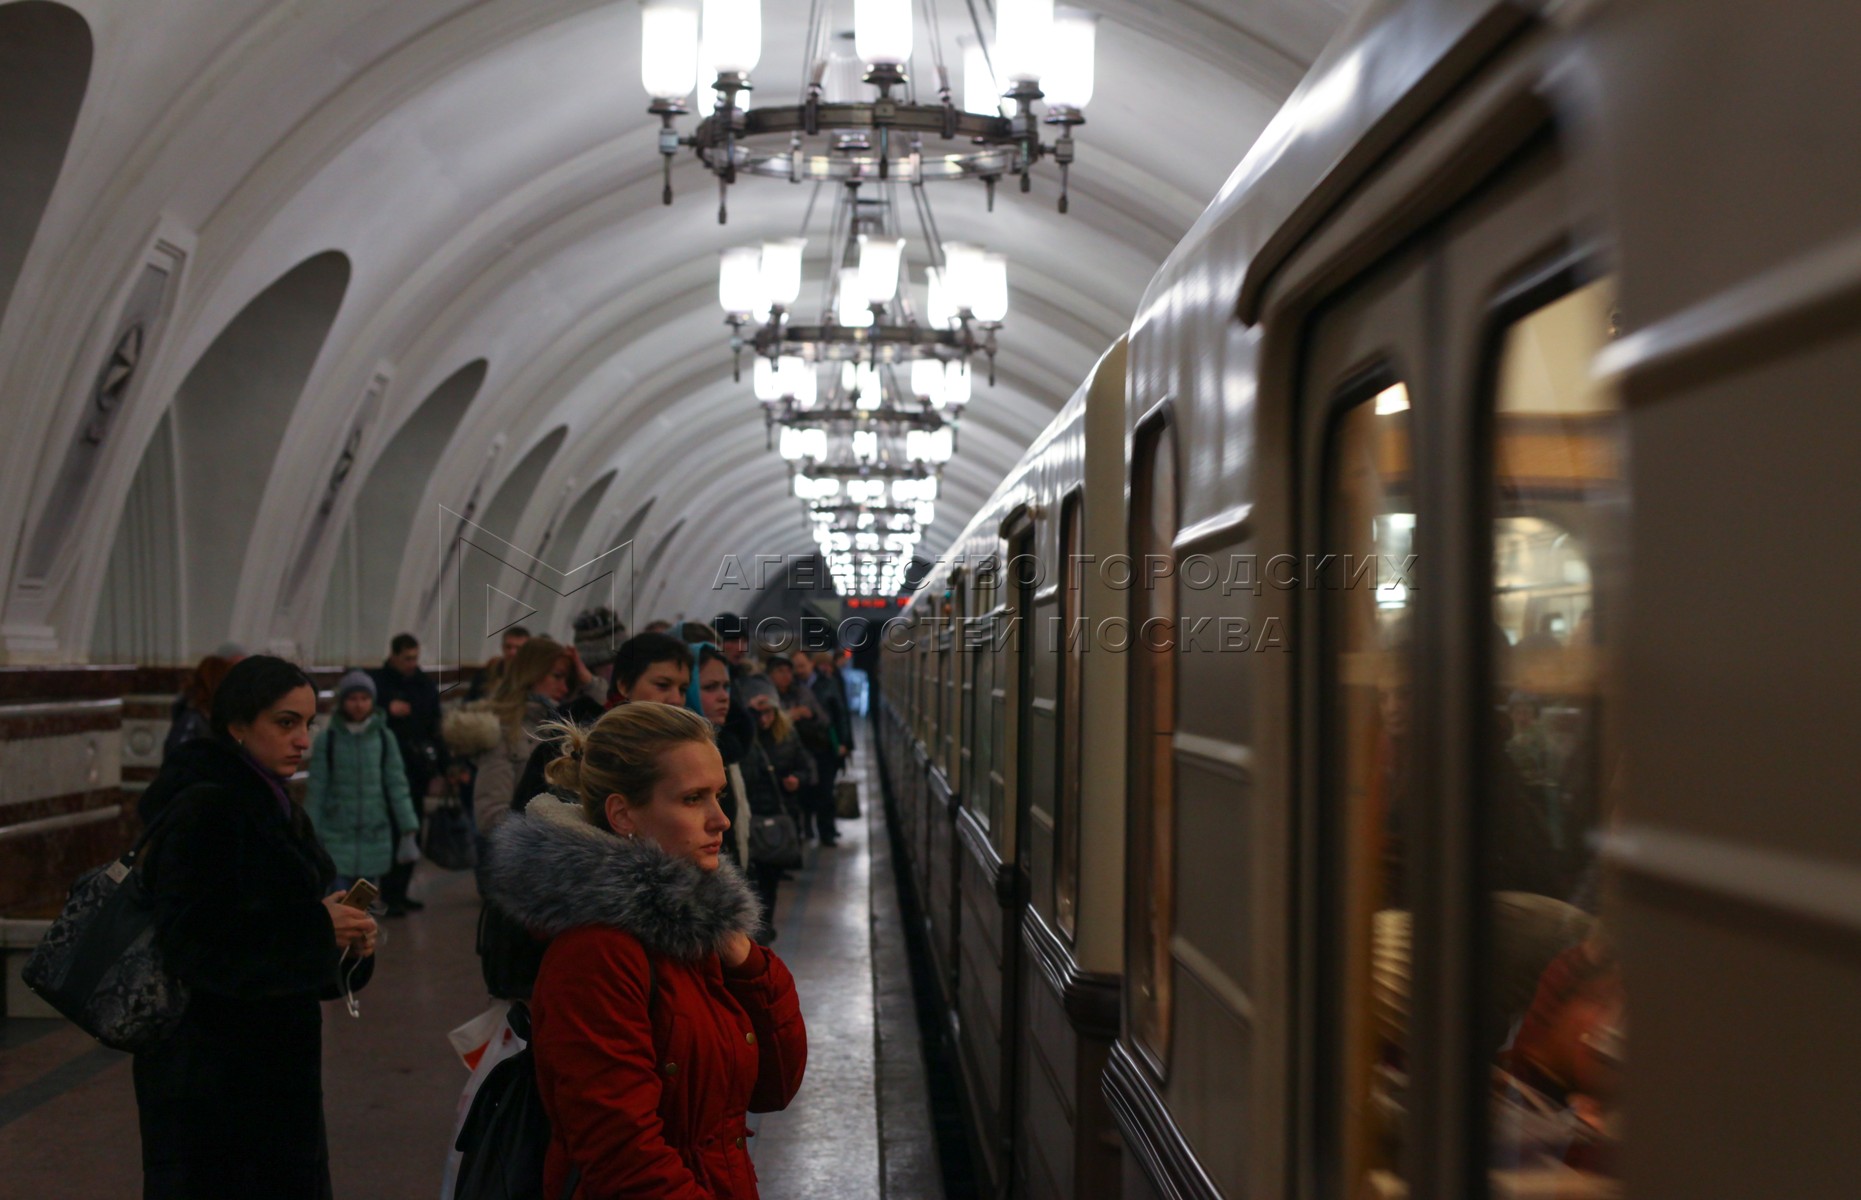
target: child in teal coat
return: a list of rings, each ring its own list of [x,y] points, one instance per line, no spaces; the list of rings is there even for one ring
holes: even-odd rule
[[[306,810],[342,881],[365,878],[379,885],[395,864],[398,841],[418,829],[402,757],[383,714],[375,708],[375,686],[368,673],[357,670],[347,673],[338,684],[337,703],[328,727],[317,735],[310,752]]]

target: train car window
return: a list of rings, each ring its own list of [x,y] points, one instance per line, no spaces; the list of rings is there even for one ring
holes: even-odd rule
[[[953,796],[961,797],[964,778],[963,764],[964,740],[962,735],[965,699],[965,663],[963,651],[964,630],[966,626],[968,581],[964,574],[953,574],[950,649],[948,656],[949,674],[946,681],[947,699],[946,749],[949,781]]]
[[[1084,544],[1080,496],[1072,495],[1063,503],[1060,520],[1060,627],[1058,751],[1059,758],[1055,845],[1056,868],[1053,907],[1061,934],[1070,941],[1075,935],[1079,875],[1082,741],[1082,685],[1085,639],[1075,634],[1082,621],[1082,564]]]
[[[926,753],[934,765],[942,766],[942,682],[947,666],[944,660],[945,650],[943,617],[947,614],[942,600],[932,604],[932,619],[926,626],[925,664],[927,677],[925,699],[926,725],[924,739]]]
[[[1174,920],[1174,848],[1175,826],[1174,726],[1176,675],[1174,566],[1168,571],[1153,572],[1146,568],[1140,577],[1149,581],[1132,589],[1130,793],[1129,896],[1144,898],[1131,919],[1132,1027],[1138,1044],[1161,1074],[1168,1060],[1173,1015],[1171,949]],[[1165,422],[1141,433],[1136,458],[1131,520],[1131,551],[1135,563],[1171,562],[1178,521],[1174,429]]]
[[[1407,1069],[1405,1028],[1410,926],[1404,887],[1404,826],[1411,795],[1412,661],[1411,594],[1393,572],[1355,573],[1346,565],[1343,584],[1327,592],[1330,656],[1326,757],[1328,895],[1336,906],[1330,919],[1336,1021],[1327,1051],[1340,1104],[1332,1114],[1344,1197],[1401,1195],[1401,1137]],[[1416,527],[1409,393],[1396,382],[1368,393],[1343,413],[1334,429],[1329,456],[1328,541],[1345,563],[1402,563],[1410,553]]]
[[[976,593],[974,627],[967,632],[964,647],[969,659],[967,678],[970,693],[967,736],[971,748],[967,781],[967,804],[975,818],[986,828],[990,827],[993,769],[991,667],[990,647],[994,619],[990,615],[995,604],[994,573],[988,563],[978,566],[974,577]]]
[[[951,680],[949,691],[949,791],[960,800],[970,774],[970,742],[968,722],[970,718],[970,663],[962,651],[964,631],[970,622],[970,576],[957,574],[957,609],[949,626],[949,673]]]
[[[1483,796],[1484,840],[1483,886],[1492,893],[1480,1025],[1493,1070],[1491,1181],[1493,1195],[1614,1195],[1625,1022],[1621,975],[1597,893],[1598,841],[1608,823],[1615,766],[1605,723],[1610,584],[1627,509],[1622,420],[1613,391],[1593,380],[1590,363],[1608,340],[1614,306],[1607,279],[1572,291],[1507,327],[1499,349],[1492,424],[1493,528],[1492,734]]]

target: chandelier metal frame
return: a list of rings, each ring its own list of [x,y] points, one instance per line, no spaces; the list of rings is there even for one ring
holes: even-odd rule
[[[1031,192],[1033,167],[1049,157],[1060,167],[1059,212],[1070,211],[1070,170],[1077,157],[1073,128],[1084,124],[1083,103],[1090,95],[1091,24],[1077,48],[1087,59],[1081,103],[1049,103],[1037,114],[1035,104],[1046,99],[1037,74],[1011,73],[995,113],[972,112],[954,101],[935,0],[918,0],[930,32],[937,101],[920,102],[908,69],[912,0],[896,0],[905,13],[901,52],[869,57],[860,79],[878,92],[869,99],[829,98],[825,78],[830,64],[827,4],[813,0],[805,53],[802,98],[797,104],[739,107],[739,98],[754,90],[749,71],[716,62],[713,107],[688,136],[680,133],[677,119],[691,114],[689,77],[680,95],[653,95],[647,111],[661,119],[658,144],[663,170],[662,202],[673,203],[672,168],[681,150],[688,149],[719,183],[718,223],[727,223],[729,189],[743,174],[782,179],[796,183],[980,179],[985,185],[992,212],[996,187],[1004,177],[1018,176],[1022,193]],[[975,4],[967,6],[980,60],[993,79],[996,69]],[[1015,23],[1016,48],[1025,58],[1028,42],[1042,39],[1040,24]],[[736,66],[752,67],[760,52],[739,58]],[[1042,125],[1059,130],[1051,145],[1043,138]],[[1049,30],[1054,20],[1050,2],[1044,19]],[[760,41],[760,9],[754,17]]]

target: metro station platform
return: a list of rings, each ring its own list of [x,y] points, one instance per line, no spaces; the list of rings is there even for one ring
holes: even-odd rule
[[[834,850],[807,849],[808,864],[779,893],[777,950],[796,976],[810,1035],[808,1072],[790,1109],[751,1118],[758,1134],[752,1143],[763,1200],[825,1197],[945,1200],[875,756],[862,749],[852,767],[862,786],[862,819],[841,822],[841,842]],[[337,1001],[325,1010],[325,1101],[336,1200],[438,1200],[455,1110],[467,1073],[446,1034],[487,1007],[473,945],[478,903],[470,872],[444,873],[423,862],[413,890],[427,910],[390,923],[375,980],[361,995],[358,1020]],[[132,1197],[141,1193],[140,1146],[129,1056],[109,1050],[62,1021],[18,1018],[0,1023],[0,1194],[23,1197]]]

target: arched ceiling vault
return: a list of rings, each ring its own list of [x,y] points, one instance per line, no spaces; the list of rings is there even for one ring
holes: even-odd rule
[[[185,256],[177,290],[93,497],[70,518],[73,553],[106,556],[141,450],[186,373],[248,302],[301,261],[338,250],[354,267],[342,308],[295,405],[244,555],[233,636],[289,647],[314,643],[317,602],[280,615],[275,581],[309,535],[309,515],[371,387],[384,394],[356,461],[359,478],[434,386],[475,358],[488,362],[485,379],[426,483],[422,507],[463,504],[493,450],[487,497],[544,432],[565,425],[570,435],[516,524],[520,537],[541,532],[571,478],[581,487],[617,471],[582,541],[603,537],[652,497],[663,496],[643,534],[650,542],[682,516],[687,524],[660,567],[667,601],[696,612],[724,555],[806,551],[806,528],[745,384],[733,384],[714,288],[717,250],[799,230],[810,189],[754,178],[732,188],[729,225],[717,225],[715,184],[681,158],[673,207],[660,206],[656,127],[638,87],[638,0],[373,0],[334,6],[291,0],[68,0],[90,26],[95,48],[90,87],[60,176],[0,323],[0,387],[19,435],[0,449],[0,581],[11,598],[17,542],[47,483],[39,466],[75,427],[100,336],[155,236]],[[941,234],[1008,252],[1013,293],[994,390],[979,382],[926,549],[940,548],[1128,322],[1149,277],[1240,158],[1354,0],[1089,0],[1101,13],[1097,93],[1080,136],[1071,215],[1056,214],[1057,171],[1043,164],[1031,197],[1004,185],[991,215],[976,184],[932,185]],[[798,91],[806,5],[766,0],[757,101],[778,103]],[[395,595],[373,599],[412,621],[433,568],[437,522],[416,518]],[[77,569],[55,608],[94,611],[101,570]],[[816,220],[808,263],[814,281],[828,262],[824,220]],[[946,32],[968,28],[963,0],[937,0]]]

